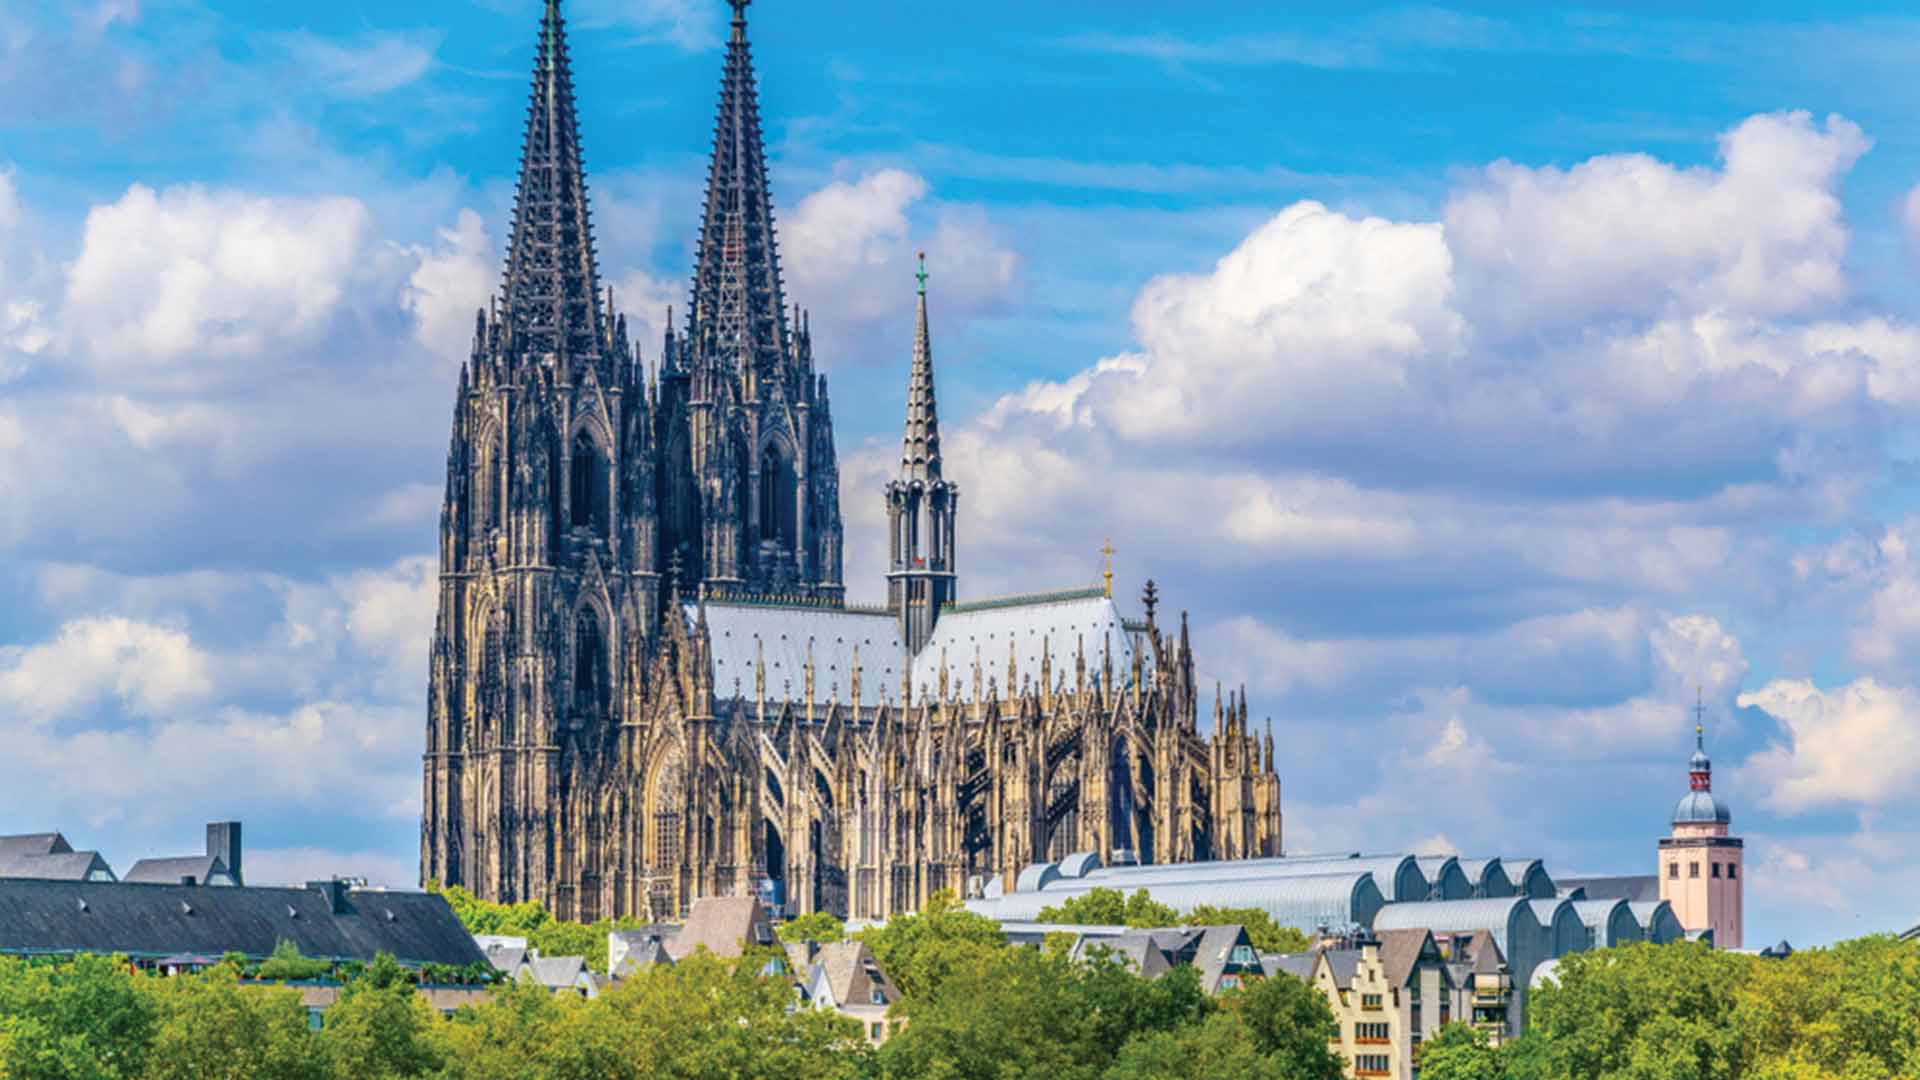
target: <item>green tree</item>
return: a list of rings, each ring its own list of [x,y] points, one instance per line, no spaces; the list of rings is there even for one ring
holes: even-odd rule
[[[280,939],[270,957],[258,967],[257,978],[270,981],[308,981],[324,978],[332,974],[333,966],[329,961],[305,958],[294,943],[286,939]]]
[[[149,1080],[249,1080],[258,1076],[279,1080],[319,1080],[326,1075],[299,992],[291,988],[242,986],[235,967],[225,962],[198,975],[144,980],[143,989],[156,1007],[158,1021],[142,1075]]]
[[[877,963],[886,972],[902,995],[909,998],[933,992],[954,969],[975,963],[981,956],[1008,951],[1003,930],[993,919],[967,911],[949,889],[934,893],[922,913],[897,916],[880,927],[869,928],[855,935],[873,950]]]
[[[1506,1068],[1500,1054],[1490,1046],[1485,1035],[1464,1023],[1452,1022],[1441,1027],[1418,1051],[1422,1080],[1505,1080]]]
[[[403,969],[383,953],[365,974],[345,985],[336,1003],[327,1010],[319,1040],[320,1050],[335,1076],[360,1080],[392,1080],[432,1075],[442,1065],[439,1034],[440,1018],[417,993]]]
[[[1662,945],[1642,943],[1609,949],[1569,954],[1560,959],[1555,982],[1530,992],[1528,1005],[1529,1039],[1504,1054],[1510,1075],[1521,1080],[1620,1080],[1650,1078],[1665,1080],[1728,1080],[1744,1076],[1742,1036],[1734,1020],[1741,990],[1757,959],[1724,952],[1699,943],[1676,942]]]
[[[123,959],[85,955],[58,964],[0,958],[0,1076],[10,1080],[110,1080],[138,1076],[151,1046],[156,1022],[154,1003],[142,989],[146,977],[132,975]]]
[[[1245,1025],[1234,1014],[1223,1012],[1213,1014],[1199,1024],[1137,1036],[1122,1046],[1112,1066],[1104,1074],[1105,1080],[1261,1080],[1290,1075],[1278,1071],[1276,1064],[1255,1045]]]
[[[1734,1023],[1744,1035],[1750,1075],[1764,1080],[1865,1079],[1920,1076],[1920,944],[1879,935],[1798,953],[1784,960],[1753,964],[1742,992]]]
[[[1250,943],[1262,953],[1295,953],[1307,951],[1311,946],[1311,939],[1297,928],[1276,924],[1269,912],[1259,908],[1225,908],[1202,904],[1194,908],[1180,921],[1187,926],[1214,926],[1239,924],[1246,929]]]
[[[898,1007],[908,1021],[879,1052],[884,1075],[897,1077],[990,1078],[1032,1076],[1061,1080],[1101,1077],[1130,1039],[1177,1031],[1200,1022],[1214,1007],[1200,987],[1198,971],[1190,967],[1178,967],[1156,980],[1142,980],[1121,965],[1100,961],[1076,961],[1066,956],[1020,947],[973,953],[920,998],[910,997]]]
[[[1236,1016],[1246,1028],[1254,1046],[1272,1062],[1277,1074],[1295,1080],[1337,1080],[1345,1074],[1345,1062],[1341,1055],[1329,1049],[1329,1042],[1338,1038],[1339,1026],[1323,993],[1311,983],[1288,976],[1259,980],[1224,995],[1222,1003],[1225,1009]]]
[[[817,911],[784,921],[777,930],[781,940],[790,944],[808,941],[823,943],[832,943],[842,941],[846,937],[845,923],[828,912]]]
[[[1060,904],[1043,907],[1036,915],[1037,921],[1081,925],[1123,925],[1136,928],[1169,927],[1181,924],[1180,915],[1172,907],[1153,901],[1145,888],[1137,890],[1129,897],[1116,890],[1097,887],[1084,893],[1064,899]]]

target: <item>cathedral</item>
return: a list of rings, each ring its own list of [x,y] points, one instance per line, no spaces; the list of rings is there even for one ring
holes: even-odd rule
[[[1108,567],[1104,585],[969,602],[960,595],[960,487],[943,472],[924,261],[898,474],[883,490],[856,496],[885,499],[891,552],[884,607],[845,601],[839,475],[827,378],[816,370],[808,315],[785,299],[745,12],[749,0],[735,0],[688,306],[649,368],[599,278],[561,2],[547,0],[542,20],[503,286],[476,320],[473,350],[459,377],[440,530],[440,594],[431,657],[420,875],[501,901],[542,900],[562,919],[678,918],[701,896],[759,895],[788,913],[823,911],[864,920],[918,909],[938,889],[971,896],[1011,888],[1024,868],[1084,851],[1119,864],[1279,855],[1282,829],[1272,735],[1253,732],[1244,695],[1213,693],[1205,731],[1185,617],[1163,626],[1150,581],[1137,619],[1121,613]]]

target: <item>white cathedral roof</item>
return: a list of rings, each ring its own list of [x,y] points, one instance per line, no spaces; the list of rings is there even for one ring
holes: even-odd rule
[[[949,693],[966,703],[974,696],[973,666],[977,655],[986,679],[991,679],[1002,697],[1010,696],[1005,677],[1010,643],[1020,683],[1039,683],[1043,654],[1050,655],[1052,678],[1058,686],[1072,684],[1076,654],[1084,647],[1089,679],[1098,677],[1103,655],[1110,652],[1117,686],[1131,686],[1135,649],[1147,647],[1128,626],[1114,601],[1098,588],[961,604],[944,611],[927,646],[910,661],[914,700],[938,698],[942,658],[947,668]],[[820,701],[849,700],[856,649],[862,670],[862,705],[897,700],[906,657],[895,617],[885,611],[708,601],[707,616],[714,663],[715,692],[722,697],[754,695],[756,663],[765,663],[766,695],[771,700],[798,700],[803,697],[809,643],[815,667],[815,695]],[[690,625],[698,616],[698,607],[689,603],[684,610]]]
[[[974,663],[977,655],[985,678],[995,682],[1003,699],[1021,688],[1005,686],[1010,643],[1020,683],[1040,683],[1043,653],[1051,656],[1051,676],[1056,685],[1073,683],[1076,654],[1084,647],[1089,679],[1098,677],[1104,651],[1110,651],[1117,686],[1131,685],[1135,639],[1113,600],[1098,589],[957,605],[941,615],[929,643],[914,660],[912,672],[915,700],[938,698],[941,664],[946,664],[949,691],[963,701],[972,701]]]

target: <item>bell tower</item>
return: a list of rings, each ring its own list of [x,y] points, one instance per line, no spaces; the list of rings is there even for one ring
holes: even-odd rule
[[[1730,835],[1730,809],[1711,792],[1711,762],[1704,750],[1704,704],[1696,704],[1696,749],[1689,762],[1689,792],[1675,805],[1670,836],[1659,841],[1659,878],[1661,899],[1666,900],[1689,933],[1712,930],[1715,947],[1733,949],[1743,947],[1743,840]]]

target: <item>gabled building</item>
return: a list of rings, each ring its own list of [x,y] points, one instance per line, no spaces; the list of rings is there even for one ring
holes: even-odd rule
[[[868,1042],[876,1046],[882,1044],[903,1021],[888,1019],[889,1008],[900,998],[890,979],[877,963],[870,948],[863,942],[845,941],[818,946],[804,962],[793,965],[804,999],[816,1008],[836,1011],[859,1022]]]
[[[96,851],[75,851],[64,836],[57,832],[0,837],[0,878],[13,878],[64,881],[109,882],[117,880],[111,868]]]
[[[1447,961],[1430,933],[1418,929],[1384,932],[1377,938],[1361,938],[1346,946],[1321,950],[1314,954],[1311,980],[1326,996],[1340,1026],[1335,1048],[1349,1061],[1350,1076],[1409,1080],[1416,1075],[1419,1045],[1453,1017],[1456,988]]]

